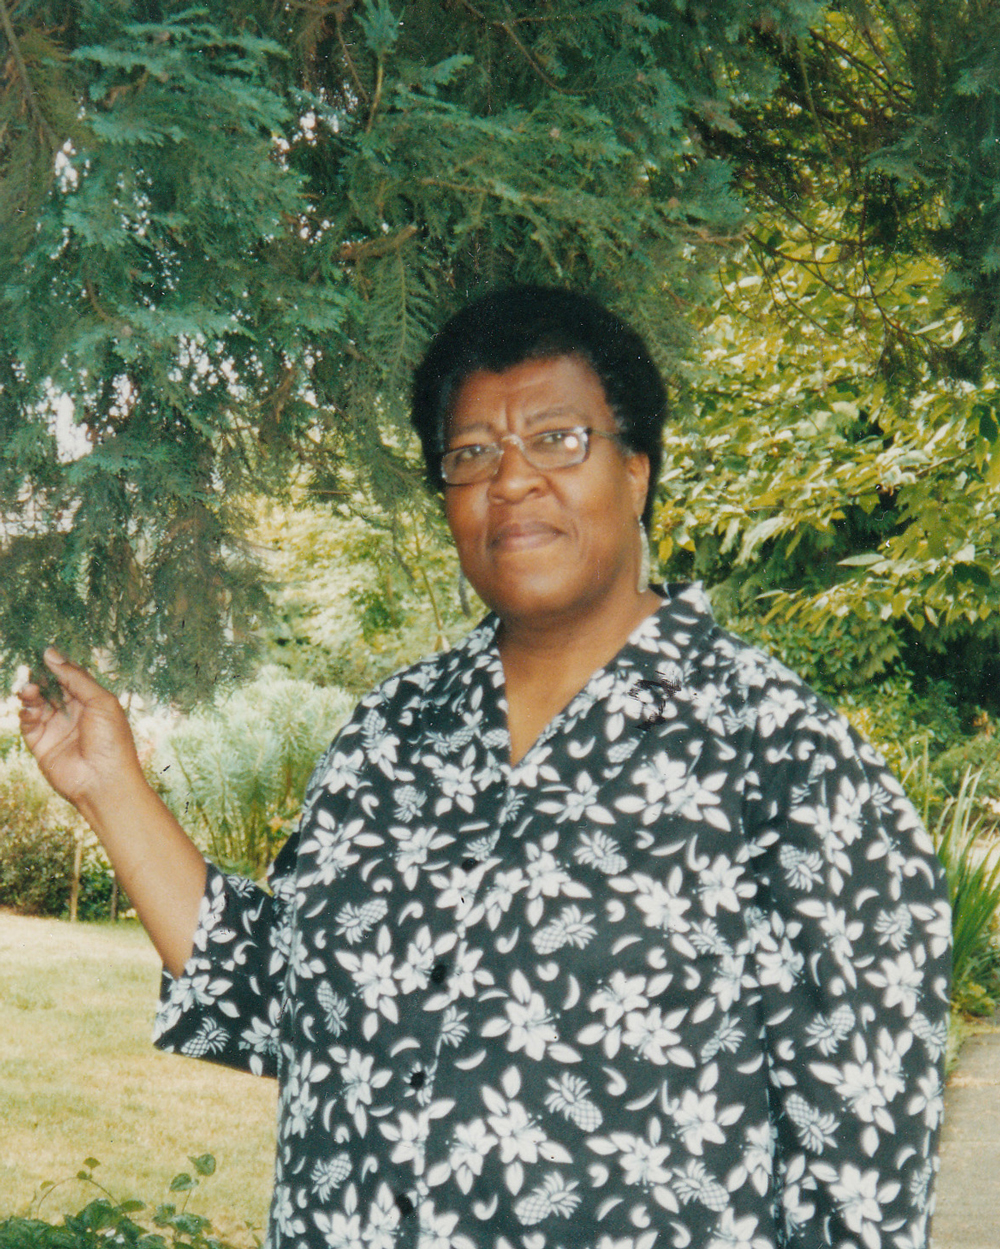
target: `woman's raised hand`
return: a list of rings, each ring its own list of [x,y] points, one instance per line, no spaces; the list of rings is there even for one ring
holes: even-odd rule
[[[83,670],[50,647],[45,653],[45,663],[58,682],[65,705],[60,710],[45,698],[38,685],[28,684],[19,691],[22,707],[20,714],[21,732],[46,779],[58,793],[89,815],[87,810],[132,783],[142,783],[142,775],[130,727],[119,701]]]
[[[49,783],[80,810],[102,842],[122,884],[169,971],[179,976],[190,954],[205,881],[205,860],[143,776],[127,718],[117,699],[80,668],[49,647],[44,660],[60,685],[65,707],[59,709],[45,698],[37,684],[28,684],[18,693],[23,706],[20,715],[22,735]]]

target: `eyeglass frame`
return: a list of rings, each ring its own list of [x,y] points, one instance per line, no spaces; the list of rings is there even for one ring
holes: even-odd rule
[[[558,471],[578,466],[588,460],[591,444],[591,436],[595,435],[616,443],[624,450],[625,444],[617,431],[609,431],[587,426],[566,426],[553,429],[543,429],[525,439],[513,432],[507,433],[493,443],[472,443],[450,449],[439,454],[439,466],[445,485],[456,487],[479,484],[494,480],[499,472],[502,461],[504,445],[510,443],[516,446],[522,456],[532,469],[542,473]],[[574,434],[580,437],[583,447],[581,457],[557,468],[539,466],[533,462],[528,450],[528,444],[557,433],[562,434]],[[459,482],[449,481],[445,469],[445,460],[450,455],[475,447],[486,449],[492,455],[492,472],[469,481]]]

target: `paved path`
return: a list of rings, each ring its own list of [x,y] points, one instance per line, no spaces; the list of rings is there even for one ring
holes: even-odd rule
[[[937,1189],[937,1206],[933,1224],[933,1249],[1000,1249],[1000,1016],[994,1031],[970,1038],[962,1048],[961,1055],[946,1092],[941,1151],[941,1169]]]

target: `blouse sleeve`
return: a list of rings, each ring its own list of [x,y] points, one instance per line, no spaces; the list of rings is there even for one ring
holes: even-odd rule
[[[840,717],[807,698],[790,714],[787,686],[780,701],[765,697],[758,714],[756,758],[748,776],[748,834],[760,905],[748,918],[765,1030],[776,1156],[775,1177],[789,1249],[822,1245],[896,1249],[925,1247],[939,1125],[949,996],[950,917],[942,868],[913,808],[877,755]]]
[[[290,943],[291,908],[286,900],[294,882],[295,836],[289,840],[274,863],[269,879],[271,894],[241,877],[226,876],[209,863],[206,889],[201,906],[192,954],[179,978],[163,973],[160,1002],[154,1025],[153,1043],[160,1049],[206,1059],[259,1075],[277,1075],[278,1039],[284,981]]]

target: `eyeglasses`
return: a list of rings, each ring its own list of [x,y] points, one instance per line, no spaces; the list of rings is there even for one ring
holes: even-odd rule
[[[440,459],[441,473],[447,485],[475,484],[494,478],[499,470],[505,444],[513,443],[530,466],[542,473],[572,467],[583,463],[588,456],[591,436],[596,436],[620,443],[617,433],[579,426],[568,428],[542,431],[524,438],[512,433],[505,435],[496,442],[463,445],[445,452]]]

